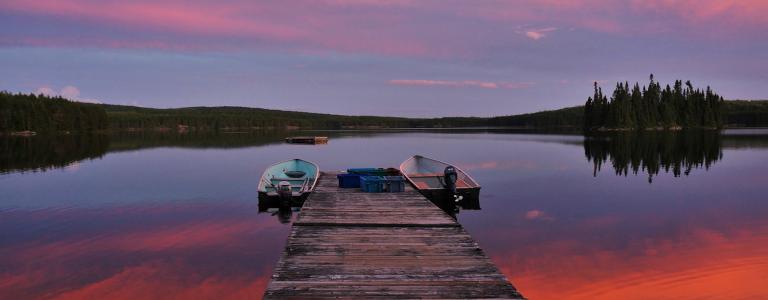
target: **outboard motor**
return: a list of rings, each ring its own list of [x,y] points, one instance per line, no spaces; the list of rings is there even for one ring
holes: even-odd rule
[[[292,191],[290,182],[286,181],[280,181],[278,184],[277,191],[281,208],[285,207],[290,208],[292,197]]]
[[[449,166],[444,169],[444,175],[445,185],[455,202],[459,202],[463,197],[458,195],[457,190],[456,183],[458,179],[458,175],[456,170],[454,166]]]

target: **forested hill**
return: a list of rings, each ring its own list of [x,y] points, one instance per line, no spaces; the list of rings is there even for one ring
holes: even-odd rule
[[[584,124],[584,106],[579,106],[527,114],[486,118],[473,117],[423,118],[408,118],[369,116],[350,116],[238,107],[196,107],[169,109],[161,109],[116,105],[80,103],[57,97],[53,98],[39,95],[12,94],[7,92],[0,92],[0,133],[6,132],[32,131],[41,132],[86,131],[173,130],[205,131],[302,128],[307,129],[364,129],[389,128],[505,127],[536,128],[562,128],[581,129]],[[768,127],[768,101],[724,101],[723,116],[726,127]]]
[[[723,110],[725,118],[726,127],[768,127],[768,100],[732,100],[730,101],[726,101]]]
[[[196,107],[172,109],[157,109],[128,106],[104,105],[110,120],[110,128],[118,130],[130,129],[167,128],[177,128],[179,124],[193,129],[210,130],[250,129],[259,128],[279,128],[350,129],[401,128],[492,127],[549,128],[562,128],[581,129],[584,123],[584,106],[576,106],[555,110],[524,114],[486,118],[474,117],[418,118],[376,117],[378,116],[351,116],[298,112],[239,107]],[[726,127],[768,127],[768,100],[750,100],[724,101],[723,112],[723,121]]]
[[[32,131],[36,132],[59,131],[93,131],[104,130],[108,128],[108,117],[104,109],[101,105],[87,103],[73,102],[60,97],[49,97],[41,95],[25,94],[16,94],[0,91],[0,132],[9,132]]]
[[[109,117],[110,128],[118,130],[125,129],[170,128],[186,127],[191,130],[216,130],[294,128],[335,129],[393,128],[450,127],[485,126],[486,118],[435,118],[431,119],[417,118],[407,118],[372,116],[353,116],[274,110],[257,108],[223,106],[224,107],[194,107],[170,109],[160,109],[115,105],[103,105]]]

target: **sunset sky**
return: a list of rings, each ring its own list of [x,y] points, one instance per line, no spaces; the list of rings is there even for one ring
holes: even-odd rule
[[[651,72],[663,83],[679,78],[692,80],[696,86],[710,85],[728,99],[768,99],[768,1],[760,0],[539,0],[421,0],[216,1],[212,0],[130,1],[108,0],[0,0],[0,90],[59,94],[74,100],[155,107],[205,106],[231,105],[345,114],[369,114],[408,116],[507,115],[583,104],[596,80],[608,88],[618,81],[646,81]]]

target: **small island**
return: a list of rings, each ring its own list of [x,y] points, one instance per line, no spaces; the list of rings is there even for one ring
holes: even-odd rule
[[[618,83],[609,101],[595,81],[594,88],[594,95],[588,98],[584,107],[584,131],[656,130],[677,130],[685,128],[714,129],[723,129],[724,122],[723,115],[724,99],[708,87],[704,90],[694,88],[690,81],[684,83],[680,80],[675,81],[673,86],[668,85],[664,88],[656,81],[651,73],[649,85],[641,87],[637,82],[631,89],[628,82]]]

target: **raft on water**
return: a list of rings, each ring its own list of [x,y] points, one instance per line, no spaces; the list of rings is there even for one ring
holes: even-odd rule
[[[322,136],[297,136],[295,137],[286,137],[285,140],[287,143],[302,144],[327,144],[328,142],[328,137]]]

